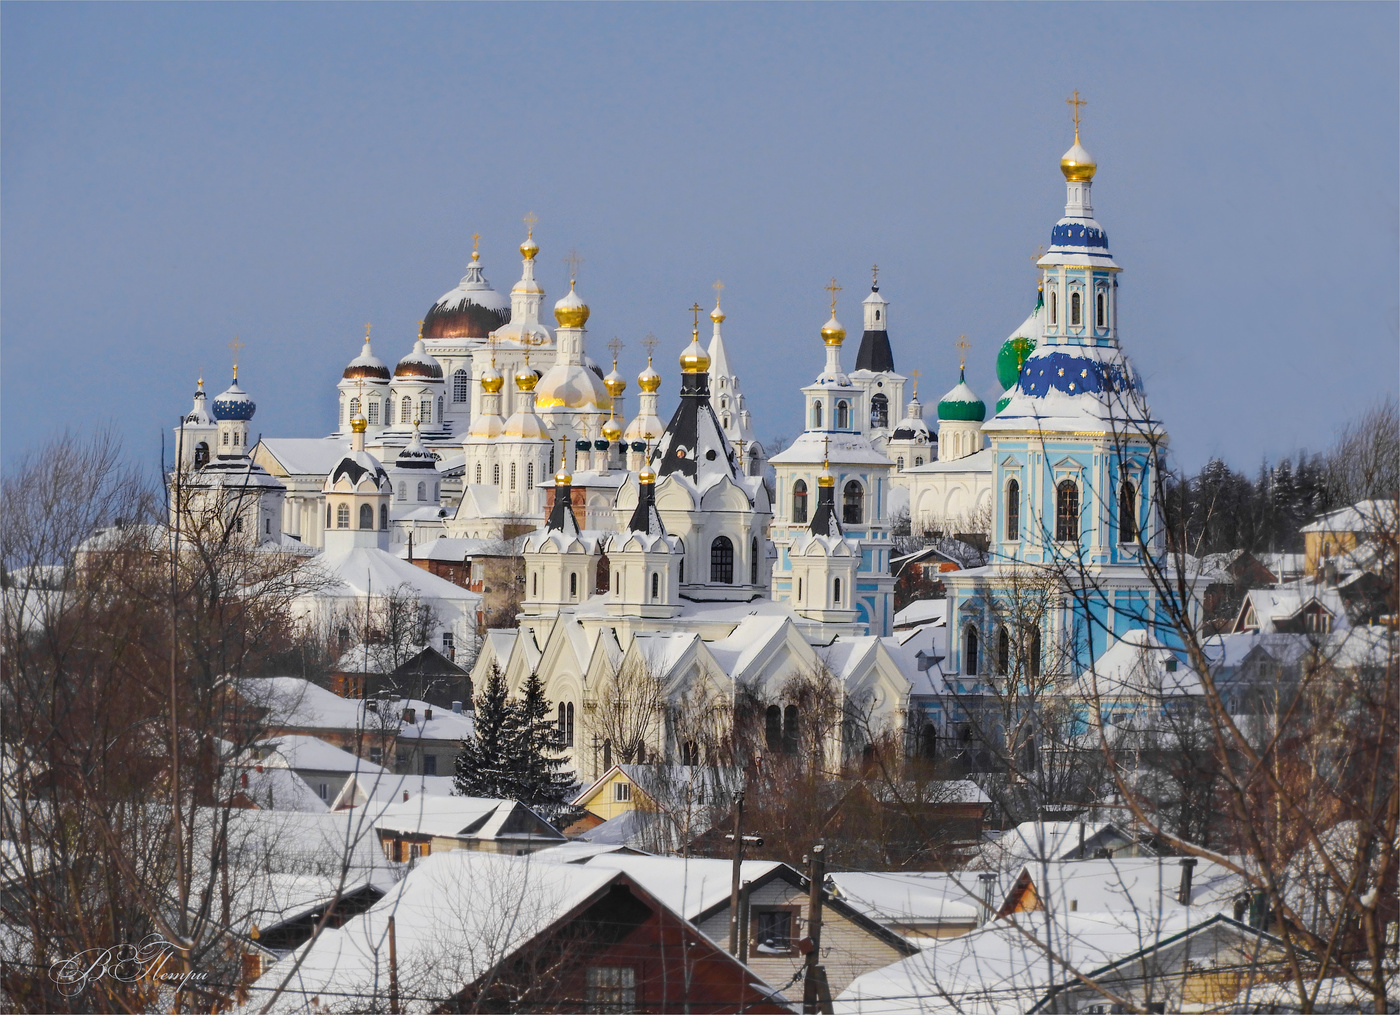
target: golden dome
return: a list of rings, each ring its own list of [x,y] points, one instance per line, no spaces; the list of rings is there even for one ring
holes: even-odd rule
[[[604,378],[604,385],[610,395],[615,398],[622,395],[626,388],[626,380],[618,373],[616,359],[614,359],[612,371]]]
[[[569,292],[555,304],[554,314],[560,328],[582,329],[590,316],[590,309],[575,292],[575,282],[571,281]]]
[[[603,438],[610,442],[616,442],[622,437],[622,430],[614,418],[609,418],[603,425],[601,431]]]
[[[481,385],[484,392],[492,394],[500,393],[504,383],[504,378],[500,372],[492,365],[483,374],[481,378]]]
[[[646,393],[655,393],[659,388],[662,378],[653,368],[649,356],[648,365],[638,376],[637,381],[639,389]]]
[[[358,414],[351,419],[351,428],[353,432],[362,434],[367,430],[367,423],[366,418]]]
[[[698,334],[693,333],[691,342],[682,353],[679,359],[680,365],[683,373],[703,373],[708,371],[711,363],[709,355],[698,343]]]
[[[817,483],[819,487],[834,487],[835,483],[835,477],[824,467],[824,471],[818,476]]]
[[[829,346],[840,346],[846,337],[846,331],[837,320],[833,312],[831,317],[821,330],[821,335],[825,344]]]
[[[1097,168],[1093,158],[1081,144],[1077,129],[1073,146],[1062,156],[1060,167],[1066,180],[1070,182],[1086,182],[1092,180]]]
[[[644,464],[638,472],[638,481],[642,484],[654,484],[656,477],[655,472],[651,470],[650,465]]]
[[[539,245],[532,239],[532,232],[519,247],[521,255],[527,260],[533,260],[539,251]]]
[[[539,379],[539,375],[526,364],[515,376],[515,382],[518,389],[523,392],[529,392],[534,390]]]
[[[709,315],[711,320],[716,324],[721,323],[726,319],[726,315],[725,315],[717,302],[716,306]]]
[[[559,470],[555,475],[554,479],[556,486],[570,485],[572,481],[571,473],[564,467]]]

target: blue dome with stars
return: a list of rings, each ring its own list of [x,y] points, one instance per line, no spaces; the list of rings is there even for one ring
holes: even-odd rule
[[[211,407],[214,418],[223,421],[246,421],[252,418],[256,410],[256,405],[249,395],[238,385],[236,374],[229,388],[215,398]]]

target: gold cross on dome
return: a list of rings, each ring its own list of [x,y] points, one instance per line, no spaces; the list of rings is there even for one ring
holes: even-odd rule
[[[1079,137],[1079,133],[1081,117],[1080,110],[1082,106],[1087,105],[1086,101],[1079,98],[1079,94],[1077,88],[1073,93],[1072,97],[1065,100],[1073,109],[1073,120],[1075,128],[1075,136],[1077,141]]]
[[[916,368],[911,371],[911,375],[914,383],[913,388],[914,397],[917,397],[918,378],[922,376],[922,372]]]
[[[494,370],[496,359],[496,352],[498,341],[496,335],[493,331],[488,337],[487,342],[490,353],[491,366]]]
[[[835,311],[837,299],[836,294],[843,289],[838,285],[836,279],[833,277],[828,284],[823,288],[831,294],[831,310],[833,317]]]
[[[480,233],[472,233],[473,245],[473,258],[476,259],[478,255]]]
[[[571,249],[570,253],[564,258],[565,264],[569,266],[571,282],[575,281],[577,276],[579,266],[584,263],[584,259],[577,253],[576,249]]]
[[[538,217],[533,212],[529,212],[523,217],[523,221],[527,226],[527,233],[532,239],[533,227],[538,221]]]
[[[872,289],[878,288],[878,270],[879,272],[878,264],[874,264],[872,267]]]
[[[615,368],[619,352],[625,346],[618,337],[614,336],[607,346],[613,355],[614,367]]]
[[[823,471],[829,471],[829,434],[824,434],[823,439]]]
[[[423,337],[423,327],[424,321],[420,320],[418,323],[418,331],[417,336],[420,341]]]
[[[1038,267],[1039,265],[1039,261],[1045,256],[1045,248],[1039,244],[1031,256],[1032,263]]]
[[[233,376],[236,381],[237,375],[239,354],[244,345],[237,336],[227,345],[233,351]]]
[[[648,359],[648,364],[650,365],[655,347],[659,344],[654,334],[648,333],[641,343],[647,351]]]
[[[693,335],[698,336],[698,319],[702,309],[696,301],[689,310],[694,314],[693,331]]]
[[[722,292],[725,287],[724,283],[720,280],[717,279],[712,286],[716,293],[716,306],[719,306]]]
[[[364,341],[367,345],[370,341],[370,334],[372,325],[371,322],[366,322],[365,329],[365,334]]]
[[[972,347],[966,340],[966,335],[959,335],[959,340],[954,346],[959,350],[960,356],[960,369],[965,369],[966,351]]]

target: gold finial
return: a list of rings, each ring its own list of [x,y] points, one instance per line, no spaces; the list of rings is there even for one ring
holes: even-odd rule
[[[710,359],[707,353],[700,345],[698,341],[698,320],[701,309],[697,301],[689,309],[693,314],[694,318],[693,322],[692,341],[682,353],[680,357],[682,372],[691,374],[707,372],[710,366]]]
[[[830,305],[832,314],[834,317],[837,301],[837,293],[843,289],[838,285],[834,276],[827,285],[822,287],[832,295]]]
[[[1072,97],[1065,100],[1073,109],[1073,119],[1075,130],[1075,138],[1076,144],[1079,140],[1080,122],[1081,119],[1080,110],[1081,106],[1088,105],[1086,101],[1079,98],[1079,94],[1076,88],[1073,93]]]
[[[423,335],[423,327],[424,321],[420,320],[418,323],[418,327],[417,338],[422,341]]]
[[[478,259],[479,253],[479,245],[480,233],[472,233],[473,245],[473,260]]]
[[[564,258],[565,264],[569,267],[571,284],[577,280],[578,269],[585,260],[577,253],[576,249],[571,249],[570,253]]]
[[[954,346],[959,350],[960,356],[960,370],[965,369],[966,351],[971,348],[970,343],[967,342],[965,334],[959,336],[959,340]]]
[[[533,226],[539,221],[537,216],[533,212],[529,212],[523,217],[523,221],[527,226],[527,237],[532,239],[533,233]]]
[[[654,349],[659,343],[653,333],[648,333],[641,343],[647,351],[648,361],[648,366],[652,365],[651,364]]]
[[[913,397],[917,400],[917,394],[918,380],[922,373],[921,371],[916,368],[911,371],[911,375],[913,380]]]
[[[204,384],[204,381],[202,375],[202,369],[197,382],[198,390],[202,392]]]
[[[878,290],[878,270],[879,272],[878,264],[872,264],[872,290]]]
[[[613,366],[616,370],[618,355],[624,345],[618,337],[614,336],[607,346],[613,355]]]
[[[236,335],[228,345],[233,353],[233,378],[236,382],[238,370],[238,361],[240,350],[245,346]]]
[[[721,299],[722,291],[725,287],[721,280],[716,280],[712,287],[716,293],[716,302],[714,310],[710,314],[711,321],[717,324],[722,323],[725,319],[725,315],[721,308]]]

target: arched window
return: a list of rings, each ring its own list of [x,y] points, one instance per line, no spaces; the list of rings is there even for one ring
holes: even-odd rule
[[[373,508],[368,504],[361,504],[359,512],[359,528],[363,530],[368,529],[372,530],[374,527],[374,515]]]
[[[925,460],[921,457],[916,457],[915,462],[915,467],[923,466]]]
[[[1070,304],[1070,326],[1078,326],[1082,324],[1081,294],[1076,291],[1071,293]]]
[[[750,449],[749,456],[749,462],[748,475],[753,476],[760,476],[760,457],[756,449]]]
[[[467,402],[469,398],[469,392],[470,378],[468,372],[464,369],[459,369],[453,373],[453,403]]]
[[[811,412],[812,426],[813,429],[820,429],[823,424],[823,417],[822,404],[820,400],[814,401]]]
[[[836,428],[843,429],[850,427],[850,418],[849,403],[844,400],[840,400],[837,404],[836,415]]]
[[[1025,640],[1025,668],[1030,677],[1039,677],[1041,670],[1041,642],[1040,631],[1038,627],[1031,627],[1027,633]]]
[[[501,484],[501,472],[499,463],[493,464],[492,479],[492,484],[498,486]]]
[[[680,555],[678,574],[678,580],[681,584],[685,584],[685,547],[683,541],[678,540],[678,548]]]
[[[925,723],[922,730],[920,740],[920,754],[927,760],[937,760],[937,727],[932,723]]]
[[[406,483],[400,480],[397,493],[399,501],[407,500]]]
[[[733,574],[734,554],[733,545],[729,538],[721,535],[715,538],[711,544],[710,565],[710,583],[733,584]]]
[[[480,484],[482,480],[482,466],[480,462],[475,464],[474,479],[474,484]]]
[[[443,396],[438,396],[436,410],[436,422],[440,425],[442,421],[444,412],[444,401]]]
[[[804,480],[799,479],[793,485],[792,519],[796,523],[805,523],[808,519],[808,495],[807,486]]]
[[[782,708],[775,704],[767,707],[765,711],[765,743],[768,750],[774,752],[781,750],[783,737],[782,720]]]
[[[897,458],[897,471],[903,471],[904,469],[905,460],[902,455]]]
[[[1048,310],[1048,318],[1051,325],[1057,325],[1057,293],[1052,289],[1049,295]]]
[[[350,418],[353,420],[360,412],[361,402],[358,397],[352,397],[350,401]]]
[[[757,585],[759,581],[759,567],[758,544],[755,537],[751,541],[750,585]]]
[[[873,428],[887,428],[889,419],[888,398],[882,393],[877,393],[872,398],[871,402],[870,423]]]
[[[803,599],[803,579],[799,576],[797,586],[797,600],[800,604]]]
[[[840,606],[842,602],[842,588],[841,579],[838,577],[834,579],[833,592],[833,606]]]
[[[969,626],[965,629],[964,644],[963,672],[968,675],[976,675],[978,671],[978,636],[975,627]]]
[[[1106,294],[1101,291],[1096,294],[1096,323],[1097,327],[1102,328],[1106,327]]]
[[[1119,542],[1124,543],[1131,543],[1136,541],[1138,535],[1137,528],[1137,498],[1133,483],[1124,481],[1121,486],[1119,501]]]
[[[610,563],[607,556],[603,555],[598,562],[595,571],[594,591],[599,594],[610,591],[611,586],[610,581],[611,576]]]
[[[612,743],[610,739],[605,739],[603,743],[603,767],[605,771],[612,769]]]
[[[210,452],[208,443],[201,441],[196,445],[194,455],[194,464],[196,468],[202,467],[208,463],[210,459]]]
[[[567,703],[565,716],[566,722],[566,727],[565,746],[571,747],[575,745],[575,705],[571,702]]]
[[[842,521],[846,524],[860,524],[863,519],[863,488],[858,481],[853,480],[846,483],[843,492],[843,500]]]
[[[1056,492],[1056,541],[1077,541],[1079,537],[1079,494],[1077,486],[1074,481],[1066,479],[1058,484]]]
[[[240,442],[240,435],[238,431],[234,431],[232,437],[232,442],[235,447],[239,446]]]
[[[566,707],[565,703],[561,701],[557,707],[557,726],[558,738],[562,747],[566,742],[567,723],[566,714]]]
[[[389,517],[388,504],[380,504],[380,529],[386,531],[388,528]]]
[[[1018,480],[1012,478],[1008,483],[1006,488],[1005,533],[1005,539],[1010,541],[1019,540],[1020,489]]]
[[[571,599],[578,599],[578,577],[577,573],[571,573],[569,582],[570,596]]]
[[[517,467],[515,462],[511,462],[509,470],[509,488],[513,493],[516,489],[517,481]]]
[[[393,403],[392,399],[385,399],[385,413],[384,417],[385,425],[392,425],[394,421]]]
[[[417,499],[420,503],[426,501],[426,484],[420,481],[417,485]]]
[[[651,576],[651,600],[654,602],[659,599],[659,573],[654,572]]]
[[[533,488],[535,484],[534,467],[533,461],[526,464],[526,490]]]
[[[401,422],[405,425],[411,424],[412,419],[412,401],[410,397],[406,396],[401,399]]]
[[[784,752],[789,755],[796,755],[798,751],[799,737],[799,710],[796,704],[788,704],[783,711],[782,747]]]
[[[327,504],[326,513],[326,528],[330,528],[332,525],[332,509],[330,504]]]
[[[1003,626],[998,629],[996,637],[996,664],[998,673],[1004,675],[1009,674],[1011,670],[1010,638],[1007,627]]]

